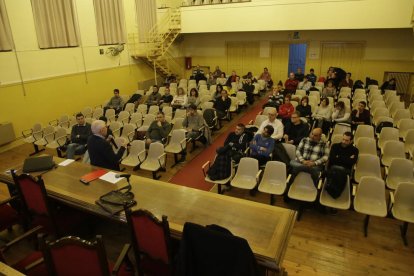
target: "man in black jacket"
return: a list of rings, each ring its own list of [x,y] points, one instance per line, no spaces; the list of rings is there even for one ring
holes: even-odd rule
[[[353,139],[353,134],[350,132],[345,132],[341,143],[337,143],[332,145],[329,156],[328,161],[328,170],[335,166],[345,170],[348,175],[350,175],[353,166],[356,162],[358,158],[359,151],[356,147],[352,145]]]
[[[285,143],[293,144],[293,145],[297,146],[303,138],[307,137],[309,133],[309,126],[308,124],[303,122],[300,117],[300,112],[296,111],[292,113],[289,123],[287,123],[284,129],[284,134],[283,138]]]
[[[236,127],[234,132],[229,133],[224,143],[224,147],[217,150],[218,152],[230,150],[230,154],[233,160],[234,160],[237,164],[242,156],[243,158],[243,153],[246,149],[248,145],[252,138],[252,134],[245,132],[245,126],[243,123],[239,123]]]
[[[73,159],[75,154],[83,154],[86,150],[86,146],[88,139],[92,134],[91,129],[91,125],[85,122],[85,119],[83,114],[82,113],[78,113],[77,115],[76,113],[76,119],[78,124],[73,126],[71,132],[71,142],[67,147],[66,158],[71,159]]]
[[[119,162],[124,153],[126,148],[126,144],[123,145],[122,144],[117,153],[114,152],[110,144],[106,139],[107,133],[107,127],[104,121],[100,120],[97,120],[92,123],[91,128],[93,135],[89,136],[88,143],[87,142],[89,155],[90,155],[91,165],[97,166],[105,168],[112,170],[120,170],[119,166]]]

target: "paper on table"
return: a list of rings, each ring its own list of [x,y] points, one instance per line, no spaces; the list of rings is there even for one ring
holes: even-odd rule
[[[67,159],[58,164],[60,166],[66,166],[74,162],[76,160],[72,159]]]
[[[109,182],[113,184],[115,184],[121,180],[125,178],[121,177],[122,178],[116,178],[117,173],[111,171],[105,174],[100,177],[99,178],[99,179]]]

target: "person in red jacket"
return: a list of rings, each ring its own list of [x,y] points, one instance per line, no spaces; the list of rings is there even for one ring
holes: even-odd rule
[[[295,110],[294,106],[291,103],[291,96],[292,95],[288,94],[284,97],[284,102],[283,104],[279,106],[278,115],[279,113],[279,118],[283,119],[282,120],[283,125],[284,125],[289,122],[290,122],[290,118],[292,114]]]
[[[295,80],[295,76],[294,72],[290,72],[289,77],[285,82],[285,92],[288,93],[295,93],[299,82],[296,78]]]

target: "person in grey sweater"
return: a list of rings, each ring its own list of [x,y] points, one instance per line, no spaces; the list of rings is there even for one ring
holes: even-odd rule
[[[161,110],[157,115],[156,120],[151,123],[147,131],[146,136],[147,137],[146,141],[146,145],[149,146],[149,144],[156,142],[162,142],[164,141],[162,140],[167,138],[171,130],[171,124],[170,124],[165,120],[165,116],[163,112]]]

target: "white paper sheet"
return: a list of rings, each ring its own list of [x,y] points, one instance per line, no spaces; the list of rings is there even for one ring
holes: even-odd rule
[[[121,177],[122,178],[116,178],[117,173],[111,171],[105,174],[100,177],[99,178],[99,179],[109,182],[113,184],[115,184],[121,180],[125,178]]]
[[[67,159],[58,164],[60,166],[66,166],[74,162],[76,160],[72,159]]]

